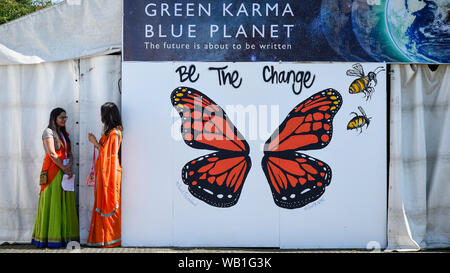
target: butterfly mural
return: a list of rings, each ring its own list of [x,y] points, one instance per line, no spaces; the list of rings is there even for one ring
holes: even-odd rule
[[[171,103],[182,119],[181,132],[184,142],[192,148],[214,150],[215,152],[195,159],[185,164],[182,170],[182,179],[192,195],[210,205],[217,207],[229,207],[237,204],[243,186],[252,164],[249,155],[250,149],[247,142],[228,117],[222,108],[200,91],[187,87],[177,87],[171,94]],[[324,192],[331,180],[331,168],[324,162],[297,151],[308,150],[325,148],[331,140],[333,129],[332,122],[335,115],[342,105],[342,97],[335,89],[327,89],[313,95],[296,106],[267,141],[264,146],[264,156],[262,160],[262,168],[272,191],[273,198],[276,205],[283,208],[292,209],[299,208],[318,199]]]

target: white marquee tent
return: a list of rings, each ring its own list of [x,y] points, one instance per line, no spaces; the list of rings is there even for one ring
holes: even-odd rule
[[[67,125],[74,153],[74,170],[79,187],[77,198],[79,205],[79,216],[81,241],[85,242],[88,236],[93,203],[93,188],[86,186],[85,180],[90,170],[93,149],[87,138],[88,132],[93,132],[99,138],[101,131],[100,107],[104,102],[112,101],[120,106],[121,52],[122,6],[121,0],[91,0],[87,1],[66,1],[31,14],[0,26],[0,130],[5,133],[1,135],[0,160],[0,242],[30,242],[37,206],[39,191],[38,181],[44,155],[41,137],[44,129],[47,125],[50,111],[54,108],[61,107],[65,109],[69,117]]]
[[[78,195],[81,243],[85,243],[88,235],[93,203],[93,189],[85,185],[85,179],[90,170],[93,148],[86,138],[89,131],[97,135],[101,133],[100,106],[107,101],[114,101],[120,106],[122,8],[122,0],[69,0],[0,26],[0,142],[0,242],[30,243],[37,206],[39,190],[38,180],[44,154],[41,138],[42,133],[47,124],[50,111],[57,106],[65,108],[69,117],[67,126],[70,133],[74,152],[75,172],[79,186]],[[442,65],[434,73],[425,65],[392,65],[391,74],[389,186],[387,239],[389,249],[414,249],[450,246],[450,186],[448,182],[450,175],[450,118],[448,109],[450,97],[450,67]]]

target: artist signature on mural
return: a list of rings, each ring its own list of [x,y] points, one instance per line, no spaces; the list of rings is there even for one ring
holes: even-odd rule
[[[320,199],[315,202],[309,204],[304,207],[303,210],[306,211],[310,210],[318,206],[327,200],[324,198],[322,198]]]
[[[178,189],[184,198],[190,203],[194,206],[197,206],[198,204],[185,189],[182,183],[178,180],[177,179],[176,185]]]

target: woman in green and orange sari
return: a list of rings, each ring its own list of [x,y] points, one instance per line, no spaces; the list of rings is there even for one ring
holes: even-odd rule
[[[61,108],[57,108],[51,111],[48,127],[44,131],[42,138],[46,154],[44,160],[41,175],[41,186],[37,213],[32,238],[32,244],[41,247],[52,247],[50,248],[65,247],[69,241],[79,241],[79,233],[78,218],[75,203],[75,191],[65,191],[62,187],[63,174],[67,174],[69,179],[73,176],[72,171],[73,157],[71,151],[69,135],[66,130],[65,125],[67,118],[65,110]]]
[[[87,243],[88,246],[105,247],[116,247],[121,245],[121,184],[122,170],[120,160],[120,149],[122,137],[122,123],[120,114],[117,106],[113,102],[108,102],[101,106],[101,119],[104,125],[103,133],[99,143],[92,133],[89,134],[89,140],[99,151],[95,167],[96,183],[94,192],[95,198],[89,235]]]

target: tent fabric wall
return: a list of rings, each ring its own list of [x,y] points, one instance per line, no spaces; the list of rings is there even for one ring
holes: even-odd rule
[[[85,181],[89,173],[92,164],[93,146],[88,140],[88,133],[92,132],[100,139],[102,128],[100,113],[100,108],[102,104],[108,101],[115,102],[121,110],[121,96],[120,91],[121,69],[121,55],[106,56],[83,59],[80,60],[80,127],[79,157],[80,165],[79,178],[80,176],[79,191],[79,213],[80,235],[81,243],[86,243],[89,233],[90,224],[94,202],[94,188],[87,186]],[[98,150],[95,154],[98,155]]]
[[[122,35],[122,0],[74,0],[62,2],[7,23],[0,25],[0,65],[15,64],[32,64],[44,62],[51,62],[74,59],[82,57],[107,54],[121,51]]]
[[[388,224],[388,245],[387,250],[417,250],[425,248],[435,248],[450,247],[450,186],[449,182],[450,172],[450,116],[449,112],[450,92],[450,65],[440,65],[436,71],[431,71],[427,65],[392,65],[391,79],[390,124],[390,158]]]
[[[0,137],[0,187],[0,242],[30,242],[37,208],[39,193],[39,176],[45,154],[41,138],[43,131],[47,125],[50,112],[54,107],[61,107],[65,109],[69,117],[66,125],[70,135],[74,157],[74,172],[76,176],[76,183],[80,182],[80,192],[76,195],[80,205],[80,226],[82,238],[87,236],[85,230],[89,230],[90,218],[89,209],[85,207],[93,205],[93,197],[92,190],[85,187],[84,182],[92,162],[92,151],[87,144],[87,131],[100,135],[102,126],[99,116],[100,110],[100,105],[107,101],[115,101],[120,107],[120,99],[118,83],[121,74],[120,67],[121,55],[112,55],[81,59],[29,65],[16,65],[0,66],[0,81],[2,85],[0,93],[0,129],[2,133]]]
[[[62,107],[67,111],[69,118],[67,125],[72,143],[76,143],[79,136],[76,121],[77,105],[75,101],[78,96],[79,89],[77,82],[78,66],[76,61],[63,61],[65,62],[48,63],[33,65],[18,65],[0,66],[0,81],[2,85],[0,93],[0,131],[3,132],[0,136],[1,143],[0,148],[0,241],[30,242],[37,206],[39,191],[39,176],[45,154],[41,138],[43,131],[48,124],[50,111],[56,107]]]

